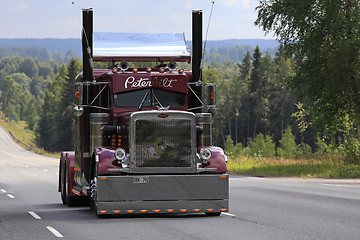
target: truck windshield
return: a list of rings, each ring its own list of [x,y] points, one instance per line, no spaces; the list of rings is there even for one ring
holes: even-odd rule
[[[141,103],[147,93],[148,93],[141,107],[148,107],[157,106],[160,104],[155,100],[157,99],[163,107],[171,106],[169,107],[184,107],[186,102],[186,94],[159,89],[154,89],[148,88],[150,89],[143,89],[134,91],[119,93],[114,93],[114,105],[117,107],[138,107]]]

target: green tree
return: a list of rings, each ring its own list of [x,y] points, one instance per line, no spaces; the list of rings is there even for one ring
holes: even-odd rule
[[[295,119],[288,117],[296,111],[295,104],[296,100],[292,92],[289,88],[286,83],[294,74],[294,63],[293,59],[284,55],[282,46],[281,45],[274,59],[274,63],[273,67],[275,72],[274,81],[272,81],[272,85],[269,91],[269,104],[270,108],[269,113],[270,130],[270,134],[274,137],[274,141],[278,142],[282,138],[285,127],[292,124]]]
[[[249,139],[250,135],[250,84],[250,80],[252,68],[252,64],[250,52],[248,51],[247,51],[241,63],[242,64],[238,64],[240,71],[240,75],[238,81],[242,81],[244,85],[244,93],[241,97],[243,107],[241,112],[240,110],[240,116],[243,116],[243,122],[241,130],[247,134],[243,134],[242,140],[243,138],[243,144],[246,144],[247,139]]]
[[[61,108],[62,94],[64,93],[63,86],[66,80],[67,74],[67,69],[65,65],[62,65],[58,73],[50,83],[48,87],[45,91],[44,103],[42,109],[39,124],[37,140],[38,144],[46,150],[51,151],[57,151],[61,150],[64,143],[64,139],[60,139],[59,136],[64,129],[59,128],[59,122],[62,121],[61,117],[62,113]],[[71,141],[71,139],[66,139],[66,141]]]
[[[26,74],[27,76],[31,78],[38,74],[38,67],[36,63],[33,59],[29,58],[27,58],[22,61],[19,67],[20,72],[22,72]]]
[[[288,126],[283,135],[283,138],[279,141],[281,146],[277,148],[277,153],[280,158],[291,159],[295,158],[297,156],[298,152],[298,147],[295,141],[295,138],[290,127],[289,128]]]
[[[59,71],[49,85],[45,92],[44,102],[38,128],[38,144],[48,151],[73,150],[73,106],[74,82],[75,78],[81,70],[81,63],[79,59],[72,59],[68,61],[67,65],[62,65]]]
[[[261,133],[260,133],[256,135],[256,137],[250,140],[248,146],[250,151],[250,155],[254,156],[267,157],[275,157],[275,145],[271,137],[269,136],[265,136]]]
[[[355,121],[359,137],[360,131],[360,56],[360,20],[360,3],[356,0],[344,0],[332,1],[320,0],[316,1],[308,0],[299,1],[295,0],[261,0],[257,8],[258,12],[258,17],[255,24],[262,27],[265,32],[273,31],[283,45],[287,53],[295,56],[297,63],[296,75],[289,81],[289,85],[298,96],[304,99],[309,107],[314,125],[324,133],[329,132],[334,133],[340,130],[343,126],[342,120],[348,115],[351,123]]]
[[[62,83],[62,91],[60,104],[59,109],[59,123],[58,140],[61,145],[61,150],[72,150],[73,146],[74,118],[73,102],[74,90],[74,85],[75,79],[78,74],[81,70],[82,66],[80,60],[72,58],[72,59],[68,61],[67,66],[67,73],[66,77]]]
[[[27,78],[25,74],[16,73],[10,75],[5,78],[2,89],[1,99],[2,105],[2,109],[8,117],[14,117],[18,120],[26,120],[30,114],[37,114],[37,112],[30,112],[30,107],[31,103],[34,98],[30,93],[25,85],[24,81],[20,81],[20,83],[14,80],[14,78],[18,80],[21,79],[23,80]]]
[[[0,60],[0,88],[5,78],[5,77],[11,74],[18,72],[18,69],[20,64],[23,60],[23,58],[19,56],[8,56],[1,59]]]

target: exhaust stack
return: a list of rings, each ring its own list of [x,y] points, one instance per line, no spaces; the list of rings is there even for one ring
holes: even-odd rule
[[[202,53],[202,10],[193,10],[192,13],[192,82],[195,82],[202,81],[202,68],[201,70]],[[202,99],[202,86],[200,85],[197,86],[193,85],[193,89],[196,95],[201,99]],[[195,96],[192,99],[192,107],[201,107],[202,105]],[[193,112],[197,113],[201,113],[203,109],[199,108],[193,111]]]
[[[82,45],[83,67],[83,81],[93,81],[93,12],[92,8],[88,9],[83,9],[82,11],[83,15],[83,19],[82,24],[83,22],[82,37]]]

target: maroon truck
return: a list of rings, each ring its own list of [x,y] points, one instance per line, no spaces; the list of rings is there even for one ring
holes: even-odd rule
[[[64,204],[71,206],[78,203],[90,201],[90,207],[97,215],[177,213],[203,213],[216,216],[228,211],[229,190],[226,157],[221,148],[212,146],[212,114],[215,103],[215,85],[202,82],[201,73],[202,43],[202,11],[193,11],[193,41],[192,72],[176,67],[178,62],[190,62],[191,58],[182,34],[93,33],[93,9],[84,9],[82,38],[83,52],[83,72],[79,74],[75,80],[74,96],[75,114],[75,141],[74,152],[61,152],[59,174],[59,191]],[[109,69],[94,69],[93,61],[109,62]],[[144,63],[148,63],[150,67],[136,68]]]

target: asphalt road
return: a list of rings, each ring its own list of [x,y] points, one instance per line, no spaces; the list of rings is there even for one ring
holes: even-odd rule
[[[174,215],[134,216],[98,219],[87,207],[68,207],[61,204],[60,195],[57,191],[58,173],[58,160],[37,155],[19,148],[1,128],[0,131],[0,240],[14,239],[18,240],[45,239],[92,239],[187,239],[292,239],[360,239],[360,180],[347,181],[349,180],[276,179],[230,176],[230,212],[217,217],[207,217],[203,215]]]

